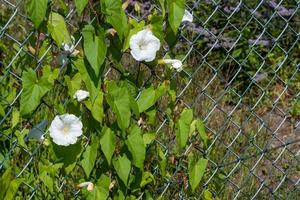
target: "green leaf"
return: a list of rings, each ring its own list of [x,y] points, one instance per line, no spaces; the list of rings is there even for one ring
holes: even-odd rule
[[[22,183],[23,179],[18,179],[20,178],[15,179],[12,175],[12,171],[11,168],[8,168],[2,175],[0,179],[0,199],[4,199],[13,200],[15,195],[18,190],[19,185]]]
[[[90,200],[106,200],[108,198],[109,194],[110,178],[107,176],[103,174],[102,174],[94,188],[93,191],[85,193],[87,198],[85,199]]]
[[[142,179],[141,184],[140,182],[140,187],[142,188],[149,184],[149,183],[154,182],[155,182],[155,179],[151,172],[145,171],[147,172],[143,172]]]
[[[0,105],[0,115],[1,117],[5,116],[5,111],[2,105]]]
[[[153,15],[151,18],[151,29],[154,35],[159,38],[162,43],[163,43],[164,38],[165,34],[165,33],[163,29],[163,17],[158,15]]]
[[[190,129],[190,125],[193,119],[193,113],[192,109],[187,109],[185,108],[182,112],[178,121],[176,125],[176,136],[177,144],[178,144],[180,149],[184,148],[185,147],[188,140],[189,133]]]
[[[208,145],[208,141],[209,139],[206,133],[205,128],[203,121],[199,120],[197,120],[196,124],[196,128],[199,134],[200,138],[204,144],[204,145],[206,149]]]
[[[122,8],[122,1],[120,0],[103,0],[102,2],[101,0],[103,11],[103,12],[105,15],[106,22],[112,25],[113,27],[117,32],[121,41],[127,34],[128,28],[128,24],[126,15],[123,9]]]
[[[94,101],[91,100],[93,99],[89,99],[89,101],[85,101],[85,104],[87,107],[91,112],[94,119],[101,123],[104,116],[103,107],[103,94],[99,89],[98,95]]]
[[[81,15],[88,2],[88,0],[75,0],[75,4],[78,16],[82,16]]]
[[[159,2],[161,7],[163,18],[165,15],[165,11],[166,13],[165,6],[165,0],[159,0]]]
[[[185,0],[167,0],[168,12],[169,12],[168,17],[168,21],[171,27],[172,31],[176,34],[181,23],[185,10]]]
[[[154,133],[145,133],[147,134],[143,134],[143,139],[145,147],[146,146],[151,143],[153,142],[151,141],[154,141],[156,137],[156,134]]]
[[[43,67],[43,76],[47,78],[48,82],[49,82],[53,85],[55,80],[58,78],[59,74],[59,69],[57,68],[53,69],[53,71],[52,71],[50,66],[48,65],[47,65]]]
[[[9,169],[6,169],[4,173],[2,175],[0,179],[0,189],[1,187],[0,194],[0,199],[4,199],[5,195],[6,192],[9,187],[9,184],[12,178],[12,175],[11,168],[7,168]]]
[[[26,115],[31,114],[31,112],[35,110],[40,103],[41,100],[44,95],[51,89],[52,85],[48,80],[48,76],[44,76],[39,80],[37,79],[35,71],[31,69],[28,69],[28,71],[23,73],[22,79],[23,81],[23,91],[21,96],[20,107],[20,111],[22,116]]]
[[[53,193],[53,187],[54,183],[53,182],[53,178],[50,176],[49,176],[47,171],[43,171],[39,176],[39,178],[48,189],[49,189],[50,193]]]
[[[214,200],[213,195],[207,188],[205,191],[204,189],[204,195],[203,193],[204,200]]]
[[[77,160],[80,156],[82,152],[83,149],[81,144],[82,143],[78,142],[75,144],[67,146],[63,146],[57,145],[53,143],[53,150],[55,154],[56,158],[57,162],[61,162],[65,165],[63,166],[66,173],[69,174],[74,168],[77,162]]]
[[[142,91],[137,101],[138,109],[139,107],[139,112],[141,113],[145,111],[156,103],[157,100],[166,92],[167,88],[166,84],[164,83],[163,83],[155,89],[151,86],[148,88]]]
[[[83,154],[83,158],[80,163],[82,167],[83,168],[86,175],[86,177],[90,177],[89,176],[91,172],[94,167],[95,161],[96,161],[98,145],[99,145],[98,141],[96,136],[93,136],[91,140],[91,145],[88,146]]]
[[[113,160],[113,165],[119,177],[125,185],[126,186],[127,186],[129,174],[130,174],[131,167],[131,163],[129,159],[125,156],[127,155],[124,155],[117,158],[118,159]]]
[[[98,33],[96,33],[96,31],[92,25],[87,25],[83,28],[82,33],[84,40],[84,52],[87,59],[92,67],[94,71],[96,76],[98,76],[100,71],[101,71],[101,67],[104,62],[106,55],[107,50],[107,46],[105,42],[105,34],[103,29],[98,29]]]
[[[14,128],[19,122],[20,112],[18,110],[14,109],[13,110],[12,115],[11,128]]]
[[[140,96],[139,97],[137,101],[137,103],[139,110],[140,113],[144,112],[146,110],[155,104],[156,98],[156,93],[153,87],[153,86],[150,87],[142,91]]]
[[[122,191],[122,190],[119,189],[114,195],[114,196],[113,200],[125,200],[125,196]]]
[[[200,182],[204,174],[208,161],[207,159],[201,158],[195,163],[192,162],[194,161],[189,161],[189,167],[188,171],[189,177],[189,182],[191,186],[193,192],[196,189]],[[195,158],[190,158],[193,159]]]
[[[130,134],[127,139],[126,144],[133,158],[133,164],[137,167],[141,169],[142,169],[144,165],[144,161],[146,156],[146,151],[143,138],[141,134],[141,131],[139,127],[135,126],[136,127],[133,127]]]
[[[28,135],[26,134],[30,131],[27,129],[23,129],[21,133],[19,130],[17,130],[13,133],[17,136],[18,141],[18,145],[22,146],[23,147],[27,148],[27,146],[24,140],[24,135]]]
[[[129,127],[131,115],[131,109],[130,98],[127,87],[125,85],[122,87],[118,87],[115,82],[109,82],[108,85],[108,90],[107,101],[110,106],[115,114],[117,119],[118,125],[120,129],[124,130]]]
[[[46,14],[47,8],[48,0],[28,0],[27,4],[25,7],[27,11],[29,17],[32,21],[36,28],[38,28],[41,23],[44,19]]]
[[[79,90],[81,88],[81,84],[82,80],[81,75],[80,73],[76,73],[72,78],[72,80],[68,75],[64,76],[65,82],[68,88],[68,93],[71,98],[73,98],[73,96],[77,90]]]
[[[104,134],[100,140],[101,147],[102,151],[104,154],[106,158],[108,163],[111,164],[111,159],[113,155],[116,145],[116,137],[113,132],[112,132],[110,128],[104,128]]]
[[[49,16],[47,27],[50,34],[56,43],[58,47],[61,47],[62,43],[66,43],[67,44],[71,43],[71,39],[64,19],[60,14],[53,12],[51,12]]]
[[[19,178],[17,179],[13,179],[15,180],[10,181],[8,191],[7,189],[6,194],[4,198],[6,200],[12,200],[16,199],[14,198],[16,193],[18,192],[18,189],[20,185],[24,180]]]
[[[97,97],[100,90],[97,85],[95,85],[90,74],[89,73],[87,69],[88,65],[87,67],[86,64],[83,59],[79,58],[81,59],[76,59],[74,63],[75,66],[79,72],[81,76],[81,77],[85,84],[87,89],[88,90],[90,94],[90,98],[89,98],[91,102],[95,101],[95,100]]]
[[[157,114],[157,110],[155,108],[152,110],[150,110],[146,112],[145,113],[147,117],[146,120],[147,120],[147,124],[151,125],[155,125],[157,119],[157,115],[155,114]]]
[[[163,177],[166,176],[166,169],[167,161],[166,157],[164,153],[159,145],[157,145],[157,153],[160,160],[159,162],[161,173]]]

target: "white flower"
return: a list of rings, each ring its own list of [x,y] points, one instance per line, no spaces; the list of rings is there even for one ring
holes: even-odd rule
[[[174,59],[164,59],[163,58],[162,63],[167,64],[171,64],[174,69],[176,69],[177,73],[178,72],[182,71],[182,62],[180,60]]]
[[[186,21],[189,22],[193,22],[193,15],[187,10],[185,10],[184,17],[183,15],[182,22]]]
[[[63,51],[64,51],[70,54],[73,52],[75,47],[72,43],[68,44],[62,43],[62,47]]]
[[[63,114],[65,115],[55,116],[54,120],[52,121],[49,129],[50,135],[53,139],[54,143],[58,144],[59,145],[67,146],[71,144],[75,144],[77,140],[77,136],[78,137],[82,135],[82,127],[83,127],[82,123],[79,118],[72,114]]]
[[[93,190],[94,186],[95,185],[91,182],[85,182],[78,184],[77,188],[78,187],[81,188],[86,187],[89,192],[91,192]]]
[[[144,61],[149,62],[154,60],[156,56],[156,52],[159,50],[160,46],[160,40],[156,37],[153,34],[150,29],[146,29],[144,30],[138,32],[138,33],[131,36],[130,41],[131,54],[135,60],[140,61]]]
[[[79,102],[80,102],[88,98],[89,96],[89,92],[87,91],[81,90],[77,90],[74,95],[73,98],[77,100]]]

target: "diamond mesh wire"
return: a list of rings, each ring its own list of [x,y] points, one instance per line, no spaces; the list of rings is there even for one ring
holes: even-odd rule
[[[205,151],[192,141],[187,151],[192,148],[198,149],[199,153],[209,160],[209,164],[197,195],[198,199],[207,199],[206,188],[217,198],[226,199],[296,199],[300,196],[299,188],[300,116],[296,108],[300,101],[300,72],[299,57],[300,53],[299,36],[300,24],[299,1],[293,0],[280,1],[270,0],[241,1],[187,0],[186,9],[193,13],[194,22],[181,24],[174,52],[180,55],[185,66],[182,74],[174,73],[172,78],[177,80],[177,103],[180,108],[187,107],[193,109],[196,116],[203,119],[211,142]],[[0,97],[0,103],[7,106],[5,114],[0,121],[0,139],[10,144],[10,148],[1,152],[0,171],[8,161],[18,166],[21,170],[15,172],[15,176],[24,178],[19,195],[29,199],[42,197],[35,195],[41,187],[26,181],[43,150],[43,145],[39,144],[33,149],[29,149],[20,144],[15,134],[6,131],[13,116],[14,109],[18,108],[22,87],[21,70],[16,70],[16,66],[22,65],[23,59],[28,57],[32,60],[31,65],[37,72],[45,65],[49,64],[49,55],[53,57],[58,48],[51,43],[45,46],[43,54],[37,57],[30,52],[28,48],[33,38],[40,37],[49,38],[49,36],[37,33],[24,11],[23,1],[1,0],[0,7],[1,16],[0,23],[0,47],[6,50],[0,54],[0,67],[5,69],[0,78],[0,85],[4,86],[10,82],[14,83],[11,87],[11,93]],[[171,197],[175,199],[188,199],[185,178],[182,174],[186,171],[184,154],[179,159],[174,161],[174,173],[168,178],[163,179],[160,186],[155,189],[155,197]],[[163,133],[168,132],[168,121],[166,113],[162,112],[158,117],[159,125],[156,130],[158,137],[156,141],[168,158],[172,157],[171,144],[175,143],[175,137],[163,137]],[[154,2],[129,1],[133,4],[139,2],[143,12],[138,14],[132,9],[127,9],[127,15],[138,20],[146,19],[152,9],[161,10]],[[43,107],[48,107],[51,115],[55,114],[57,108],[53,108],[53,103],[44,100],[33,115],[32,119],[22,122],[21,134],[25,135],[26,130],[34,125]],[[69,29],[75,34],[78,19],[75,8],[71,5],[65,16]],[[79,197],[81,193],[67,184],[68,177],[58,177],[60,191],[69,192],[75,197]],[[162,79],[158,70],[154,72],[143,65],[145,71],[149,74],[148,79],[140,86],[141,90],[147,82]],[[105,73],[105,77],[115,76],[118,72],[112,68]],[[155,178],[160,176],[160,172],[155,164],[153,168]],[[61,77],[65,70],[63,65],[61,69]],[[80,47],[81,36],[76,43]],[[63,88],[60,93],[66,92]]]

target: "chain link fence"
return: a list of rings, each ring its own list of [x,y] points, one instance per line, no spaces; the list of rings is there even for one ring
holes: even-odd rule
[[[183,72],[172,74],[178,83],[177,96],[178,107],[192,108],[196,116],[203,119],[211,142],[205,151],[198,147],[197,141],[193,141],[187,150],[194,148],[199,149],[199,153],[210,161],[198,193],[198,199],[209,199],[205,189],[209,189],[215,199],[298,199],[300,195],[300,89],[300,66],[299,62],[300,48],[299,38],[300,24],[299,0],[246,0],[242,1],[186,0],[186,9],[193,13],[193,23],[186,22],[181,25],[175,50],[181,56],[185,67]],[[0,104],[6,107],[5,112],[0,121],[0,139],[6,149],[1,150],[0,159],[0,172],[9,162],[19,167],[20,171],[15,171],[15,176],[24,178],[18,195],[30,199],[39,199],[38,191],[41,187],[26,181],[28,176],[35,173],[34,167],[43,152],[42,143],[30,149],[19,143],[18,134],[25,136],[27,130],[36,125],[44,107],[48,107],[50,113],[55,114],[57,108],[53,108],[51,99],[44,99],[30,120],[23,120],[17,134],[6,131],[14,117],[14,110],[18,108],[22,87],[21,72],[27,65],[38,70],[49,63],[49,56],[56,59],[57,47],[52,43],[42,46],[44,49],[42,55],[35,56],[29,47],[38,36],[45,41],[49,36],[36,31],[24,11],[24,2],[15,0],[0,0],[0,69],[0,89],[5,86],[10,88],[10,92],[0,97]],[[155,198],[162,197],[176,199],[190,199],[186,194],[186,180],[182,173],[185,169],[185,159],[184,155],[178,160],[173,161],[176,168],[169,179],[162,180],[162,184],[155,189]],[[130,1],[126,11],[129,17],[139,20],[145,19],[153,9],[160,11],[159,7],[153,1]],[[159,125],[156,130],[158,137],[157,141],[168,159],[173,156],[169,145],[175,142],[174,137],[165,137],[168,122],[166,114],[162,112],[158,117]],[[65,15],[69,30],[76,35],[77,22],[83,19],[77,17],[75,8],[69,0],[70,6]],[[68,176],[58,177],[60,190],[69,192],[71,197],[80,198],[80,192],[67,184]],[[148,79],[140,86],[141,90],[147,82],[162,79],[158,70],[153,73],[145,66],[144,72],[149,74]],[[118,76],[118,72],[110,68],[105,74],[106,78]],[[63,96],[65,89],[58,88],[57,92],[62,94],[62,107],[68,99]],[[152,170],[155,177],[160,177],[160,173],[153,163]],[[140,5],[140,12],[136,12],[134,4]],[[81,37],[76,42],[78,48],[81,44]],[[65,65],[61,69],[61,76],[63,76]],[[8,82],[14,82],[8,86]]]

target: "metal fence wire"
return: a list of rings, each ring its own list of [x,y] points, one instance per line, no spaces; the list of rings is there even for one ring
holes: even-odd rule
[[[205,191],[207,187],[215,199],[300,199],[300,66],[299,62],[300,54],[300,16],[298,0],[235,0],[231,1],[205,0],[186,0],[186,9],[192,13],[194,18],[193,22],[186,22],[181,25],[178,35],[178,42],[175,47],[175,52],[183,56],[182,60],[185,67],[181,75],[174,71],[173,78],[177,80],[177,103],[182,107],[192,108],[196,116],[203,119],[208,134],[211,139],[209,146],[205,151],[199,149],[199,153],[208,159],[209,163],[199,189],[196,199],[210,199]],[[22,86],[21,74],[25,60],[32,60],[31,67],[39,71],[49,60],[49,52],[56,52],[57,48],[53,42],[44,47],[43,55],[35,56],[27,48],[38,34],[24,11],[24,0],[0,0],[0,69],[0,88],[11,82],[9,94],[1,91],[0,104],[5,107],[5,113],[0,120],[0,139],[2,144],[10,148],[0,150],[0,175],[7,164],[12,163],[21,169],[14,174],[24,180],[16,196],[28,199],[39,199],[40,186],[27,181],[29,176],[35,173],[34,168],[44,149],[42,143],[30,149],[19,143],[18,135],[25,135],[27,129],[37,124],[43,108],[48,107],[49,112],[55,113],[50,99],[44,99],[30,120],[22,120],[22,125],[14,129],[15,133],[7,132],[7,127],[11,125],[15,110],[18,109]],[[190,199],[186,192],[183,178],[179,174],[186,169],[182,159],[175,161],[175,171],[170,178],[162,180],[162,184],[156,190],[154,195],[155,199],[161,196],[167,199]],[[130,0],[126,12],[129,17],[139,20],[145,19],[153,9],[160,11],[158,4],[149,0],[140,1]],[[158,135],[157,142],[167,157],[172,152],[168,146],[176,141],[172,138],[160,138],[160,133],[167,130],[168,118],[162,113],[159,120],[160,123],[156,131]],[[78,20],[75,8],[70,1],[65,1],[70,4],[65,16],[69,31],[75,34]],[[80,198],[80,191],[67,184],[68,177],[58,177],[60,190],[69,191],[74,198]],[[148,81],[160,79],[159,73],[150,74]],[[142,10],[137,14],[133,8],[135,3],[139,3]],[[110,68],[104,75],[108,77],[117,72]],[[78,37],[77,46],[81,46],[81,37]],[[153,166],[154,176],[159,177],[159,172],[155,173],[155,166]],[[63,77],[63,66],[60,73]],[[51,37],[44,34],[45,39]],[[63,88],[60,93],[66,92]],[[194,148],[192,142],[190,148]]]

